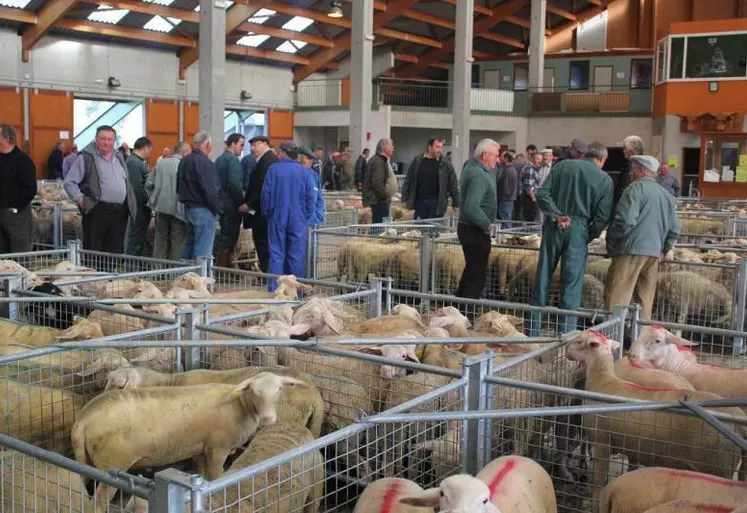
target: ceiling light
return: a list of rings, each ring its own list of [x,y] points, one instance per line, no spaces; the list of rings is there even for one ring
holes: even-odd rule
[[[337,1],[332,1],[330,10],[327,15],[327,16],[331,18],[343,18],[344,14],[342,8],[341,3]]]

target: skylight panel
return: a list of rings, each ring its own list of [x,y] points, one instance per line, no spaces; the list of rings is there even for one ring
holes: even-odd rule
[[[157,15],[152,18],[144,25],[143,29],[166,33],[171,31],[175,26],[182,22],[180,19],[168,17],[168,21],[164,18],[159,15]]]
[[[23,9],[29,4],[31,0],[0,0],[0,6]]]
[[[123,9],[112,9],[106,6],[99,6],[97,10],[93,12],[88,16],[88,20],[111,24],[116,24],[131,11]]]
[[[281,45],[277,47],[277,51],[290,54],[295,54],[299,50],[304,47],[308,43],[300,41],[293,40],[291,41],[284,41]]]
[[[314,23],[311,19],[299,16],[295,16],[290,20],[283,25],[282,28],[285,29],[298,32],[301,32]]]
[[[151,3],[163,6],[169,6],[176,0],[142,0],[147,3]]]
[[[246,46],[256,48],[259,46],[270,37],[269,35],[259,34],[252,34],[250,33],[237,41],[238,45]]]
[[[270,17],[275,15],[276,11],[264,8],[262,8],[253,15],[255,16],[250,17],[247,21],[251,23],[260,24],[264,24]]]
[[[230,8],[234,3],[233,1],[227,0],[225,1],[226,7],[226,9]],[[194,12],[199,12],[200,10],[200,6],[198,5],[194,10]]]

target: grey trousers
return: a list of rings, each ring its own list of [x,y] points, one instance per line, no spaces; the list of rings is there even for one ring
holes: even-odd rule
[[[188,226],[183,221],[172,215],[156,213],[155,228],[154,256],[155,258],[179,261],[186,243]]]

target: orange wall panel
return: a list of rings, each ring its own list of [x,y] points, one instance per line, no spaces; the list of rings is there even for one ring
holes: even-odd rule
[[[350,106],[350,80],[351,79],[347,78],[342,80],[341,87],[341,105],[346,106]]]
[[[695,0],[693,4],[692,15],[691,19],[699,21],[727,19],[733,18],[738,16],[738,2],[734,0],[717,0],[699,1]]]
[[[656,86],[654,101],[654,116],[673,115],[697,115],[708,112],[713,113],[730,113],[735,112],[742,113],[747,112],[747,97],[744,93],[747,88],[747,81],[719,81],[719,91],[713,93],[708,91],[708,81],[682,82],[671,82]]]
[[[638,38],[639,0],[613,0],[608,6],[607,38],[606,45],[607,49],[614,48],[635,48],[639,47]]]
[[[670,34],[690,34],[699,33],[722,32],[747,31],[747,18],[733,18],[731,19],[724,19],[675,23],[670,26]]]
[[[179,126],[179,121],[178,104],[174,101],[164,101],[150,100],[146,102],[146,133],[148,137],[154,144],[154,148],[149,159],[149,165],[154,166],[164,147],[172,148],[178,142]]]
[[[30,125],[30,154],[36,166],[37,177],[41,179],[48,177],[47,162],[48,157],[56,142],[61,141],[67,150],[72,144],[74,126],[73,121],[73,95],[57,91],[32,90],[29,95]],[[61,140],[61,132],[66,132],[68,137]]]
[[[198,103],[189,102],[184,104],[184,133],[187,141],[191,146],[194,135],[199,131],[199,107]]]
[[[667,0],[656,2],[656,39],[657,41],[663,37],[668,33],[670,25],[675,22],[680,22],[690,20],[692,15],[692,2],[698,0]]]
[[[269,109],[267,113],[267,124],[268,136],[273,146],[277,146],[282,140],[294,140],[294,126],[293,111],[287,110]]]
[[[17,137],[17,145],[22,147],[24,140],[24,121],[23,96],[20,90],[16,91],[16,88],[0,88],[0,119],[3,123],[12,125],[15,128]]]

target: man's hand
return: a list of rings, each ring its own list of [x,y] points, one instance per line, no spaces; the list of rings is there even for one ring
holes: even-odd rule
[[[571,223],[571,218],[568,216],[557,216],[556,219],[557,226],[560,230],[565,229],[569,227]]]
[[[247,204],[243,204],[238,207],[238,211],[242,213],[247,213],[249,212],[249,208]]]
[[[489,235],[491,235],[493,231],[494,224],[492,223],[490,223],[485,230],[485,233]]]
[[[81,210],[85,209],[84,208],[84,201],[82,198],[78,200],[77,199],[76,203]]]

